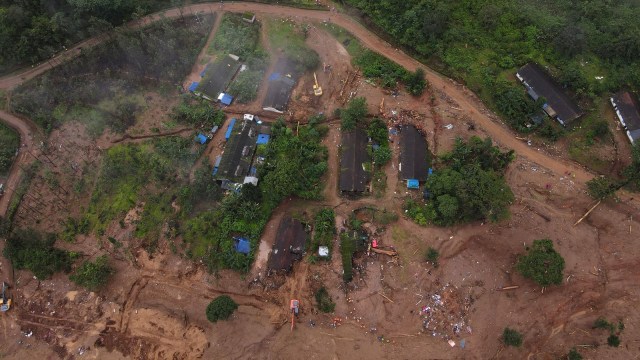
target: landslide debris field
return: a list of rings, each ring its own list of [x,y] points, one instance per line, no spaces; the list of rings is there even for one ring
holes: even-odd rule
[[[573,347],[586,359],[633,359],[640,353],[639,276],[640,197],[624,189],[602,201],[581,223],[574,225],[596,202],[586,192],[592,172],[568,160],[560,145],[518,138],[465,87],[428,70],[342,14],[246,3],[187,6],[166,12],[166,18],[149,17],[111,37],[88,40],[81,54],[67,54],[52,71],[45,65],[0,80],[10,96],[0,117],[20,133],[22,146],[4,181],[9,185],[0,201],[3,228],[19,232],[0,242],[1,249],[11,248],[19,262],[1,259],[0,278],[10,284],[11,310],[0,314],[0,357],[16,359],[50,358],[73,359],[299,359],[301,353],[315,359],[458,359],[563,359]],[[457,165],[437,157],[461,147],[455,139],[491,138],[498,148],[477,144],[475,150],[490,153],[493,169],[457,170],[504,183],[505,206],[477,215],[437,197],[437,215],[429,215],[422,180],[419,189],[408,189],[399,164],[408,167],[402,141],[412,125],[427,142],[426,158],[435,176]],[[550,239],[565,263],[560,283],[543,287],[522,276],[515,265],[536,239]],[[209,78],[235,99],[228,107],[203,99],[189,88]],[[205,314],[209,302],[226,294],[239,306],[228,319],[211,323]],[[104,254],[111,271],[106,281],[82,281],[83,261],[97,262]],[[366,148],[350,162],[342,136],[357,138],[356,127],[364,132]],[[623,136],[615,135],[618,169],[630,164],[631,147]],[[606,344],[611,331],[593,326],[602,317],[614,325],[619,347]],[[271,90],[287,100],[282,114],[267,109]],[[522,334],[522,346],[507,346],[502,336],[507,327]],[[423,90],[410,76],[421,66],[428,83]],[[354,194],[342,188],[363,178],[365,192]],[[290,303],[293,298],[301,303],[292,329]],[[273,254],[290,271],[268,269]],[[323,95],[314,95],[314,72]],[[257,185],[241,185],[257,177]],[[612,113],[608,125],[616,132]],[[326,246],[328,257],[318,254]]]

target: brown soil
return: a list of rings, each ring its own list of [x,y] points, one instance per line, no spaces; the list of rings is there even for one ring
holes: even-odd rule
[[[579,226],[572,225],[591,205],[583,185],[592,175],[568,161],[517,139],[465,88],[430,72],[431,91],[417,99],[403,92],[396,98],[356,77],[351,91],[368,99],[372,113],[379,113],[379,104],[385,99],[384,117],[393,122],[392,111],[412,111],[407,119],[426,130],[431,149],[439,153],[450,148],[456,136],[490,136],[503,147],[515,149],[518,156],[506,174],[516,196],[511,218],[499,224],[475,223],[447,228],[420,227],[402,216],[402,199],[410,194],[397,176],[398,142],[393,142],[394,158],[386,168],[387,188],[381,198],[344,199],[337,194],[339,122],[329,122],[329,133],[325,141],[330,155],[324,201],[311,203],[293,199],[282,204],[274,213],[264,232],[254,271],[247,277],[228,270],[209,275],[201,265],[171,253],[164,241],[152,257],[133,243],[118,251],[111,261],[117,272],[107,288],[95,295],[71,284],[63,273],[41,282],[25,271],[12,274],[7,262],[0,263],[0,275],[12,282],[15,306],[1,317],[0,355],[18,359],[87,357],[96,359],[165,358],[299,359],[301,355],[322,359],[406,358],[551,359],[560,358],[576,345],[585,358],[637,358],[640,320],[637,314],[640,246],[635,239],[640,231],[640,199],[621,191],[618,202],[604,202]],[[289,276],[263,277],[260,273],[282,215],[311,210],[319,206],[335,207],[338,227],[357,207],[370,206],[392,210],[401,215],[397,222],[379,227],[381,243],[399,250],[395,260],[380,254],[359,254],[355,261],[355,280],[347,286],[343,283],[339,247],[335,243],[331,261],[312,264],[302,261]],[[542,289],[519,275],[513,268],[517,257],[532,240],[549,237],[566,260],[564,284]],[[67,195],[37,179],[32,187],[52,203],[36,223],[25,206],[20,224],[56,231],[62,218],[79,210],[88,195]],[[318,77],[326,94],[308,107],[315,112],[341,105],[338,95],[330,93],[339,79],[344,79],[350,68],[348,58],[322,30],[310,33],[323,61],[335,62],[333,78]],[[77,125],[69,124],[50,135],[49,143],[61,145],[50,167],[60,179],[68,179],[58,167],[99,158],[99,150],[81,151],[90,143]],[[331,13],[331,20],[350,30],[366,44],[412,70],[418,63],[396,51],[344,15]],[[225,4],[224,9],[294,16],[299,20],[324,19],[328,13],[254,4]],[[230,320],[210,324],[203,313],[211,298],[228,293],[240,306]],[[606,346],[606,332],[590,328],[598,316],[625,323],[620,349]],[[61,246],[90,255],[114,249],[91,236]],[[315,308],[314,292],[324,284],[336,304],[335,314],[320,314]],[[522,348],[505,348],[498,337],[507,326],[524,333]],[[288,303],[293,296],[301,301],[302,312],[291,332]],[[438,269],[423,260],[427,247],[435,247],[441,255]],[[306,107],[301,100],[310,83],[304,78],[293,106]],[[208,150],[211,161],[220,150],[214,138]],[[209,10],[209,4],[186,7],[194,11]],[[16,83],[14,77],[1,79],[1,85]],[[322,45],[337,51],[322,51]],[[500,290],[517,284],[517,289]]]

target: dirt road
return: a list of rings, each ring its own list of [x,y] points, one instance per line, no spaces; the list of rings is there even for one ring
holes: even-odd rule
[[[19,118],[0,109],[0,120],[17,131],[20,136],[20,143],[19,152],[9,172],[8,178],[5,184],[5,192],[0,201],[0,216],[5,216],[10,200],[13,195],[15,189],[20,182],[23,172],[22,168],[34,159],[30,153],[34,153],[36,151],[35,147],[36,141],[34,138],[40,137],[42,135],[35,124],[29,120]]]

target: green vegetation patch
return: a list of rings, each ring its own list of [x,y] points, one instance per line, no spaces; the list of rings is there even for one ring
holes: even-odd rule
[[[563,273],[565,265],[565,261],[559,253],[555,251],[552,240],[547,239],[534,240],[532,247],[527,250],[527,254],[520,257],[516,266],[517,270],[525,277],[533,280],[538,284],[542,286],[557,285],[561,284],[563,279]]]
[[[68,252],[54,247],[56,236],[52,234],[43,235],[33,230],[28,229],[26,230],[17,230],[8,237],[6,245],[2,254],[11,261],[13,266],[19,270],[25,269],[31,271],[38,279],[46,279],[56,272],[63,271],[69,271],[72,263],[72,254]]]
[[[335,214],[332,208],[321,208],[316,214],[314,218],[314,232],[311,244],[309,248],[313,254],[317,253],[319,246],[327,246],[331,252],[333,245],[333,241],[336,233]]]
[[[502,340],[505,345],[515,347],[520,347],[522,344],[523,336],[517,331],[513,329],[509,329],[508,327],[504,329],[502,336]]]
[[[83,262],[76,270],[74,273],[69,276],[69,279],[75,283],[86,288],[91,291],[94,291],[99,289],[106,285],[110,277],[114,271],[108,264],[108,259],[106,255],[99,256],[101,257],[96,258],[94,262],[88,261]]]
[[[20,138],[17,132],[12,129],[4,124],[0,123],[0,175],[6,174],[9,170],[15,158],[18,149],[20,144]]]
[[[340,233],[340,246],[341,256],[343,268],[343,280],[346,282],[350,282],[353,278],[353,256],[356,250],[356,240],[348,232]]]
[[[264,77],[264,74],[268,66],[269,57],[262,49],[257,49],[246,62],[246,69],[239,72],[237,76],[229,86],[227,91],[234,96],[234,101],[241,103],[249,103],[257,98],[258,90]]]
[[[94,135],[99,135],[105,126],[120,133],[135,123],[136,114],[144,105],[142,93],[162,89],[175,89],[175,84],[181,82],[190,71],[212,25],[212,17],[207,15],[197,22],[195,17],[172,20],[161,20],[145,28],[118,32],[103,44],[83,51],[76,59],[60,65],[18,87],[12,95],[12,109],[30,118],[49,132],[63,121],[75,120],[88,125]]]
[[[210,302],[206,309],[206,314],[207,318],[210,322],[214,323],[220,320],[227,320],[233,313],[238,308],[238,304],[232,299],[227,295],[220,295],[214,299]]]
[[[328,313],[332,313],[335,309],[335,304],[332,299],[325,287],[323,285],[315,294],[315,298],[317,307],[321,312]]]
[[[181,102],[172,110],[171,117],[176,121],[190,125],[196,128],[203,128],[208,131],[214,126],[221,126],[225,118],[224,112],[217,108],[211,105],[211,103],[188,95],[186,95],[181,98]]]

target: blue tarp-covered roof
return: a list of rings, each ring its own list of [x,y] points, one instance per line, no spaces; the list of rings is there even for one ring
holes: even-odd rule
[[[408,179],[407,182],[407,188],[412,189],[419,189],[419,181],[416,179]]]
[[[257,144],[259,145],[263,144],[267,144],[269,142],[270,136],[271,135],[265,134],[259,134],[257,140]]]
[[[230,137],[233,130],[234,124],[235,126],[236,119],[234,118],[232,118],[228,125],[228,126],[227,130],[225,134],[225,138],[227,141]]]
[[[208,139],[205,135],[201,134],[198,134],[195,140],[201,144],[206,144],[206,143]]]
[[[188,89],[191,92],[195,92],[195,91],[197,88],[199,84],[199,82],[192,82]]]
[[[228,106],[229,105],[230,105],[233,100],[233,97],[230,95],[222,92],[218,98],[221,103]]]
[[[250,241],[244,238],[237,238],[236,240],[235,249],[237,252],[245,254],[249,254],[250,250]]]

